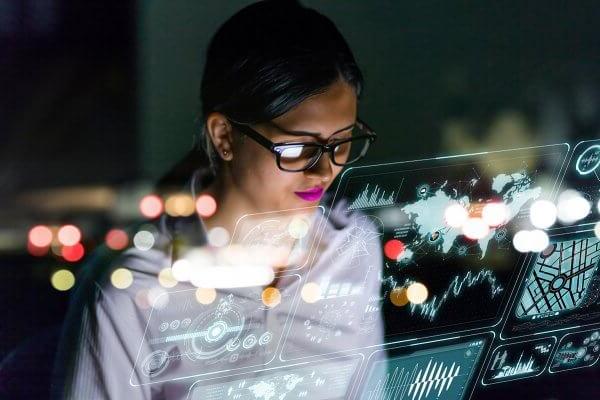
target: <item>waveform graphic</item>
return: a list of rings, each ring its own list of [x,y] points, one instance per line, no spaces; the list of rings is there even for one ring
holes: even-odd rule
[[[348,207],[348,210],[354,210],[370,208],[389,206],[394,205],[395,191],[388,195],[387,196],[385,190],[380,189],[376,184],[373,190],[369,195],[369,184],[367,184],[365,188],[357,197]]]
[[[368,400],[391,400],[395,399],[426,400],[430,398],[439,398],[445,392],[449,390],[453,382],[460,372],[461,366],[454,362],[449,366],[442,361],[436,362],[430,359],[425,369],[416,364],[412,371],[408,371],[404,368],[396,367],[392,373],[387,373],[385,378],[377,384],[369,394]]]
[[[446,302],[452,299],[460,297],[465,289],[480,285],[487,282],[490,287],[490,298],[493,298],[505,289],[498,283],[496,278],[491,270],[482,270],[475,274],[469,271],[462,277],[458,275],[451,281],[447,289],[440,296],[436,295],[431,298],[431,300],[418,304],[410,303],[411,314],[418,312],[419,315],[432,321],[435,319],[439,311]]]
[[[539,369],[535,365],[535,360],[532,354],[527,362],[521,362],[524,354],[522,351],[520,355],[514,366],[509,365],[505,365],[494,375],[493,375],[492,379],[502,379],[519,375],[528,374],[535,372]]]

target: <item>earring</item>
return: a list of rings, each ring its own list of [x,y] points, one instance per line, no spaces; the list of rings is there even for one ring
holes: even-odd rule
[[[223,150],[222,153],[222,154],[224,158],[228,158],[229,152],[227,150]]]

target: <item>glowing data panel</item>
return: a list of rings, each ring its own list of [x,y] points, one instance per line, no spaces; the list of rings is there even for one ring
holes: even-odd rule
[[[514,302],[514,309],[507,320],[503,332],[504,337],[521,337],[542,332],[548,332],[576,325],[582,326],[597,323],[600,319],[600,241],[591,230],[582,232],[557,234],[551,237],[551,244],[543,251],[533,256],[521,288]]]
[[[594,366],[600,357],[600,329],[589,331],[569,334],[563,337],[552,360],[549,370],[552,373],[581,368]]]
[[[197,382],[192,388],[188,398],[192,400],[252,400],[303,399],[328,400],[347,399],[352,388],[355,374],[361,358],[360,357],[328,360],[317,363],[304,364],[294,367],[281,368],[230,378],[226,382],[216,383]]]
[[[468,391],[476,366],[484,348],[485,342],[484,338],[467,342],[418,351],[411,354],[391,356],[385,360],[375,361],[370,367],[368,377],[362,388],[361,399],[366,400],[460,400],[467,397]]]
[[[362,241],[379,241],[384,259],[379,281],[383,289],[365,310],[374,308],[383,309],[388,336],[400,339],[411,334],[427,335],[491,326],[497,323],[515,285],[517,273],[525,258],[513,248],[512,236],[518,229],[532,229],[528,209],[535,200],[552,197],[556,190],[556,182],[568,149],[566,144],[542,147],[352,168],[343,173],[334,201],[346,199],[349,211],[360,210],[362,216],[378,222],[380,235],[361,235]],[[361,255],[366,252],[357,247],[354,254]]]
[[[556,338],[546,338],[537,340],[503,345],[495,349],[488,362],[482,384],[487,385],[528,378],[540,375],[544,372],[554,346],[556,342]]]
[[[275,351],[282,336],[284,328],[297,288],[298,276],[282,277],[279,286],[280,301],[276,304],[265,303],[263,287],[237,289],[233,290],[195,289],[185,290],[163,294],[157,301],[163,301],[151,313],[131,378],[132,384],[139,385],[154,383],[217,372],[221,372],[268,363],[274,358]],[[268,318],[269,312],[283,315],[282,319]]]
[[[578,143],[574,148],[570,161],[562,181],[561,192],[568,189],[575,190],[588,202],[591,207],[588,215],[583,215],[583,218],[564,225],[573,225],[577,226],[590,224],[591,226],[600,220],[600,211],[597,206],[600,201],[600,140],[592,140]]]

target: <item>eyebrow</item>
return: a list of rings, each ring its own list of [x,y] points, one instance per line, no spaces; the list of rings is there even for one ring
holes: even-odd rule
[[[317,132],[313,132],[293,130],[287,130],[283,128],[271,121],[270,123],[278,129],[287,134],[298,136],[310,136],[317,137],[321,136],[321,133]],[[332,136],[338,133],[349,129],[355,126],[357,122],[355,122],[334,132],[330,135]]]

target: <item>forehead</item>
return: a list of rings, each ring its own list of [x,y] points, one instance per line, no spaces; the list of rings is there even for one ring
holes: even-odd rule
[[[286,113],[273,120],[274,123],[288,130],[301,130],[311,132],[320,132],[324,134],[334,132],[353,123],[356,118],[357,99],[354,88],[340,79],[328,87],[324,92],[308,98]]]

